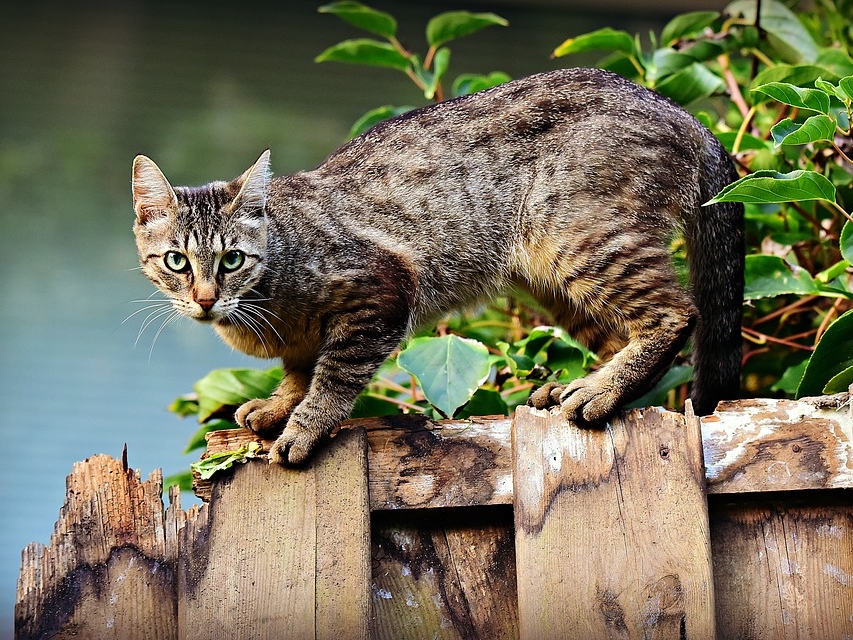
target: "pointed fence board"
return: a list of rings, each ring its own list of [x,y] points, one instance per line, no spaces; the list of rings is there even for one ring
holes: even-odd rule
[[[131,640],[154,638],[176,638],[177,601],[174,596],[175,570],[179,548],[177,537],[185,516],[179,505],[179,492],[172,492],[173,504],[164,512],[161,495],[162,475],[158,469],[145,481],[125,463],[105,455],[97,455],[75,465],[67,480],[66,500],[48,546],[32,542],[24,551],[15,613],[17,638],[73,638]]]
[[[683,415],[653,410],[631,410],[602,429],[580,429],[547,412],[526,408],[517,409],[513,435],[515,461],[514,478],[517,576],[520,636],[522,640],[585,638],[714,638],[714,600],[709,532],[705,495],[700,431],[694,419],[687,429]]]

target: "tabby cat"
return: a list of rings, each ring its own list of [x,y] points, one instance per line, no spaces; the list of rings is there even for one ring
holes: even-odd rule
[[[183,315],[211,324],[227,344],[253,356],[281,358],[287,375],[269,399],[254,399],[238,409],[235,420],[262,435],[278,435],[270,454],[273,461],[295,465],[305,462],[321,440],[351,411],[355,398],[409,332],[448,312],[511,289],[527,291],[567,332],[610,360],[596,371],[567,385],[549,384],[531,395],[530,404],[542,408],[559,404],[564,418],[582,423],[599,423],[646,390],[670,364],[692,333],[695,376],[691,396],[696,413],[711,413],[718,400],[738,395],[744,250],[742,206],[735,204],[702,205],[737,176],[731,160],[714,136],[685,111],[661,96],[610,73],[589,69],[566,69],[530,76],[484,91],[422,108],[381,123],[343,146],[314,170],[271,179],[268,150],[238,179],[196,187],[172,187],[152,160],[139,155],[133,163],[134,230],[143,271]],[[688,245],[691,292],[681,286],[671,258],[671,240],[682,232]]]

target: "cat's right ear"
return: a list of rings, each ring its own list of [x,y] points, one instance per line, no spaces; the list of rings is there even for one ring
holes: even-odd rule
[[[166,218],[170,212],[176,211],[178,205],[175,193],[168,181],[155,163],[144,155],[139,155],[134,159],[132,173],[132,182],[133,204],[138,224],[145,225],[157,220]]]

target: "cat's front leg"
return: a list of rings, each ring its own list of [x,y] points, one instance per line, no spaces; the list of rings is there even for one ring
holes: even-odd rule
[[[268,399],[257,398],[249,401],[240,406],[235,415],[238,424],[257,433],[262,436],[271,437],[279,434],[292,412],[304,398],[308,390],[310,381],[310,373],[298,370],[287,370],[280,384]]]

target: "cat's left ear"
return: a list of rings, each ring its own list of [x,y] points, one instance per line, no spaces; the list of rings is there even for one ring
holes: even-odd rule
[[[231,211],[241,210],[250,215],[263,216],[264,207],[266,202],[268,185],[271,178],[270,161],[270,150],[265,150],[254,164],[235,181],[239,187],[239,192],[230,205]]]
[[[155,220],[167,217],[169,213],[177,210],[178,205],[175,193],[168,181],[155,163],[144,155],[139,155],[134,159],[132,171],[132,184],[133,204],[138,224],[145,225]]]

